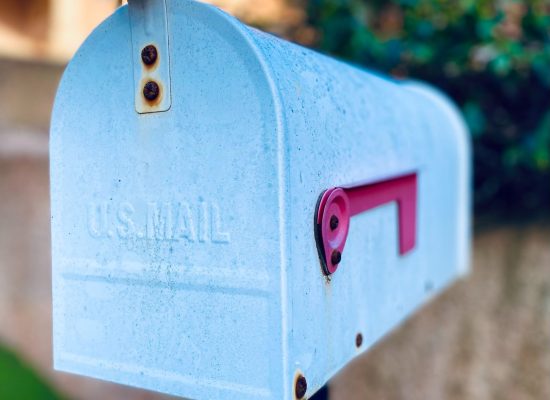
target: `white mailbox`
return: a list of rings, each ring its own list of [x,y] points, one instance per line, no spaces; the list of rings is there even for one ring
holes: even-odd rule
[[[51,129],[51,176],[53,268],[54,360],[57,369],[196,399],[290,399],[310,397],[338,370],[385,335],[437,292],[469,269],[469,144],[462,118],[446,98],[427,86],[384,78],[247,27],[212,6],[187,0],[133,0],[97,28],[68,66],[57,94]]]

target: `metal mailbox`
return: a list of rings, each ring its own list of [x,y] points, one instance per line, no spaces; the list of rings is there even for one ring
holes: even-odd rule
[[[383,337],[432,296],[467,271],[469,259],[469,145],[462,118],[445,97],[423,84],[392,81],[247,27],[212,6],[185,0],[133,0],[98,27],[67,67],[56,98],[51,129],[51,165],[54,362],[57,369],[196,399],[289,399],[310,397],[338,370]]]

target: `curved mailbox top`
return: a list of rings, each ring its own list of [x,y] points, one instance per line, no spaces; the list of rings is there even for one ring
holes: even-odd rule
[[[442,95],[418,83],[397,83],[247,27],[211,6],[186,0],[132,0],[130,10],[124,6],[94,31],[66,69],[55,103],[51,132],[51,166],[54,352],[55,368],[190,398],[257,399],[290,399],[310,396],[349,361],[389,332],[435,293],[468,270],[469,158],[467,136],[460,116]],[[317,202],[324,191],[337,188],[345,193],[352,209],[346,222],[345,248],[325,247],[319,235]],[[406,184],[406,195],[385,191],[392,179],[414,176],[414,187]],[[406,211],[405,237],[399,230],[400,201],[415,198]],[[341,254],[327,267],[328,253],[338,248]],[[331,214],[327,212],[325,239],[331,235]]]

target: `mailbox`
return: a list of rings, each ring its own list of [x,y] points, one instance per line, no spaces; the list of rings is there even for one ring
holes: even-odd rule
[[[307,399],[349,361],[372,346],[429,299],[469,269],[469,147],[467,133],[459,113],[442,94],[420,83],[396,81],[368,72],[250,28],[209,5],[186,0],[131,0],[129,5],[119,9],[93,32],[68,66],[56,97],[51,130],[51,176],[54,364],[57,369],[194,399]]]

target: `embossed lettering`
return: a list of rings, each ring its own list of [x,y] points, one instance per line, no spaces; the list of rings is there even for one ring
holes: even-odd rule
[[[149,203],[147,213],[147,235],[148,239],[167,239],[169,240],[173,238],[172,219],[172,209],[170,204],[166,203],[161,207],[156,203]]]
[[[201,201],[199,207],[199,242],[204,243],[208,241],[208,208],[206,203]]]
[[[117,214],[119,224],[117,228],[117,232],[120,238],[124,239],[133,236],[135,230],[134,223],[132,217],[135,212],[135,210],[132,204],[127,202],[123,202],[120,206],[119,210]]]
[[[190,242],[196,242],[196,236],[194,224],[192,217],[191,210],[189,204],[185,202],[180,202],[178,208],[176,230],[176,238],[182,238],[186,239]]]
[[[105,203],[90,203],[88,209],[88,229],[92,237],[98,238],[101,237],[103,233],[106,226],[106,222],[107,218],[106,213],[106,207]]]
[[[221,227],[221,223],[220,210],[218,206],[212,203],[211,208],[211,232],[212,242],[217,243],[230,243],[230,234],[227,232],[223,232]]]
[[[192,205],[184,201],[159,203],[161,202],[150,202],[139,206],[127,201],[122,202],[117,205],[111,202],[93,202],[88,205],[87,216],[87,225],[90,235],[94,238],[117,238],[126,240],[141,239],[160,241],[180,241],[184,240],[190,243],[212,243],[219,244],[230,243],[232,237],[224,224],[223,212],[218,205],[201,199],[198,203]]]

